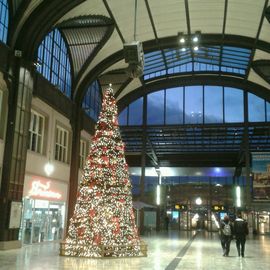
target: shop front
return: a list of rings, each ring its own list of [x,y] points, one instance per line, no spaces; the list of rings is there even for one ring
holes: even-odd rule
[[[20,233],[20,238],[23,244],[31,244],[46,241],[53,241],[62,239],[64,231],[66,210],[67,188],[68,187],[67,183],[62,182],[42,177],[30,175],[26,175],[25,180],[23,202],[23,210]]]
[[[253,232],[260,234],[265,234],[269,235],[270,233],[270,212],[266,211],[257,211],[259,212],[254,212],[253,215],[254,220],[252,224],[253,224],[254,227]]]

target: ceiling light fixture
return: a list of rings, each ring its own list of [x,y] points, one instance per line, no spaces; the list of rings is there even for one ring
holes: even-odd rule
[[[198,36],[194,36],[192,40],[194,43],[197,43],[199,40]]]
[[[180,51],[183,52],[187,51],[188,48],[192,49],[193,51],[197,51],[199,50],[199,46],[201,33],[200,31],[197,31],[193,34],[185,34],[182,32],[178,32],[177,38],[177,42],[179,42],[180,46]]]
[[[184,41],[186,41],[184,37],[183,37],[181,38],[180,39],[180,43],[182,43],[182,44],[186,42]]]
[[[198,199],[197,197],[195,201],[196,205],[201,205],[202,204],[202,200],[199,196]]]

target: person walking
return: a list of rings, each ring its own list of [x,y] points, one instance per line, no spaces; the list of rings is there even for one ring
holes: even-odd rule
[[[165,229],[167,232],[169,228],[169,224],[170,220],[168,216],[166,214],[165,219]]]
[[[221,232],[221,243],[223,251],[223,256],[229,256],[231,240],[232,240],[233,232],[233,227],[228,216],[226,215],[225,215],[222,223],[221,224],[220,228]]]
[[[244,257],[245,255],[245,249],[246,237],[249,233],[248,227],[248,223],[243,219],[241,213],[237,213],[237,216],[234,222],[234,229],[233,229],[236,241],[236,245],[239,258],[240,256]]]

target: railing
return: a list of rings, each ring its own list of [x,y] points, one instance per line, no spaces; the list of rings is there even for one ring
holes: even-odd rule
[[[89,246],[80,244],[74,244],[63,242],[60,243],[60,256],[84,257],[93,258],[109,258],[137,257],[147,257],[147,247],[146,243],[141,240],[139,245],[119,245],[115,246],[99,245],[93,246],[90,248]]]

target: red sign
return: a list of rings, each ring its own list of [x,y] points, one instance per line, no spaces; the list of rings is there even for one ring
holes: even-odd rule
[[[51,182],[49,181],[48,181],[44,183],[39,180],[34,180],[32,182],[30,191],[28,192],[28,196],[32,196],[36,197],[52,199],[61,199],[62,196],[63,195],[58,192],[54,191],[50,189]]]

